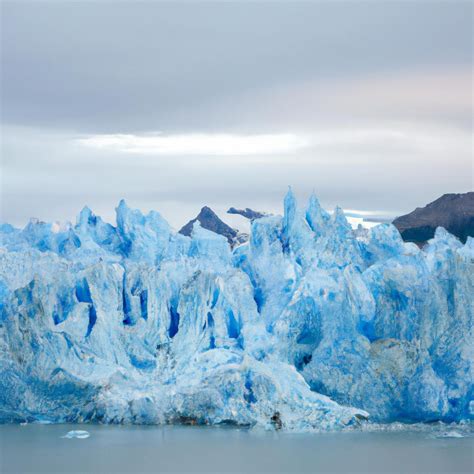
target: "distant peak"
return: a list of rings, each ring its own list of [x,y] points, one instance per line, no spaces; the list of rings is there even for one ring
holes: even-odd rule
[[[219,218],[217,214],[208,206],[203,206],[199,213],[195,218],[191,220],[179,230],[179,233],[187,236],[191,236],[195,222],[199,222],[200,226],[205,229],[221,235],[227,238],[228,242],[232,244],[239,231],[229,226]]]
[[[238,209],[234,207],[232,207],[227,210],[228,215],[229,214],[237,215],[241,215],[246,218],[252,220],[260,218],[266,216],[267,214],[262,212],[256,211],[253,210],[247,207],[248,208],[242,209]]]
[[[217,214],[209,207],[207,206],[205,206],[201,208],[199,215],[207,215],[214,216],[218,218]]]
[[[417,208],[408,214],[396,218],[393,223],[397,228],[405,241],[413,242],[422,245],[434,236],[437,228],[442,226],[452,234],[458,237],[462,242],[466,242],[467,238],[474,235],[474,192],[468,192],[466,193],[448,193],[431,202],[422,208]]]

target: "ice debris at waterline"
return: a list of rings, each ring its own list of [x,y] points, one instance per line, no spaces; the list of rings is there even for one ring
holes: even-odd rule
[[[195,225],[191,238],[179,234],[154,210],[146,215],[119,202],[116,228],[84,207],[75,225],[32,221],[21,231],[5,223],[0,230],[0,421],[7,422],[46,420],[58,422],[233,424],[292,430],[331,429],[358,423],[369,415],[373,421],[454,421],[471,418],[474,410],[473,385],[474,240],[470,237],[464,245],[440,227],[424,249],[403,242],[398,231],[390,224],[353,231],[340,208],[330,216],[312,195],[306,210],[298,209],[291,190],[284,199],[284,216],[269,216],[253,220],[249,242],[231,250],[225,238]]]

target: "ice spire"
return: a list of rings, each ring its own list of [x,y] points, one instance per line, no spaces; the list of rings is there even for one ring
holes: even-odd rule
[[[332,218],[332,223],[333,227],[338,234],[342,235],[346,235],[347,233],[352,231],[352,228],[348,221],[342,208],[336,205]]]
[[[87,205],[83,207],[76,219],[76,225],[81,228],[83,228],[87,226],[87,225],[91,223],[95,223],[96,219],[95,215],[90,208]]]
[[[295,219],[296,211],[296,205],[297,207],[296,199],[290,185],[288,191],[284,199],[284,212],[282,234],[283,246],[285,251],[289,251],[289,239],[292,225]]]
[[[330,218],[329,214],[322,208],[316,196],[314,190],[309,198],[308,205],[306,211],[306,219],[311,229],[319,236],[323,233],[326,226]]]

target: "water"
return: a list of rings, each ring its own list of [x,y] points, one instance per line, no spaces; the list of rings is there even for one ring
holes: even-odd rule
[[[473,472],[473,459],[474,439],[470,433],[456,428],[445,428],[396,431],[383,429],[377,432],[355,432],[312,434],[293,434],[249,431],[244,429],[171,426],[162,427],[81,425],[14,425],[0,426],[0,473],[128,473],[199,472],[226,473],[230,472],[257,473],[269,472],[276,473],[354,473],[358,472],[371,473],[440,473]],[[91,435],[87,438],[63,438],[71,430],[86,430]]]

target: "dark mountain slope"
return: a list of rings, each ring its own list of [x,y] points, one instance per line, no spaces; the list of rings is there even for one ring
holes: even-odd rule
[[[468,236],[474,236],[474,191],[462,194],[446,194],[422,208],[418,208],[406,215],[397,218],[392,222],[400,232],[404,240],[417,243],[422,244],[434,236],[435,229],[440,226],[444,228],[457,237],[464,243]]]
[[[214,212],[210,207],[205,206],[201,210],[197,217],[193,219],[180,229],[179,233],[190,237],[192,231],[194,222],[199,220],[201,227],[226,237],[230,244],[234,244],[238,231],[225,224]]]
[[[256,211],[253,210],[249,208],[241,209],[237,209],[233,207],[232,207],[228,209],[227,213],[230,214],[243,215],[241,216],[248,218],[246,219],[252,220],[260,218],[266,216],[267,214]]]

